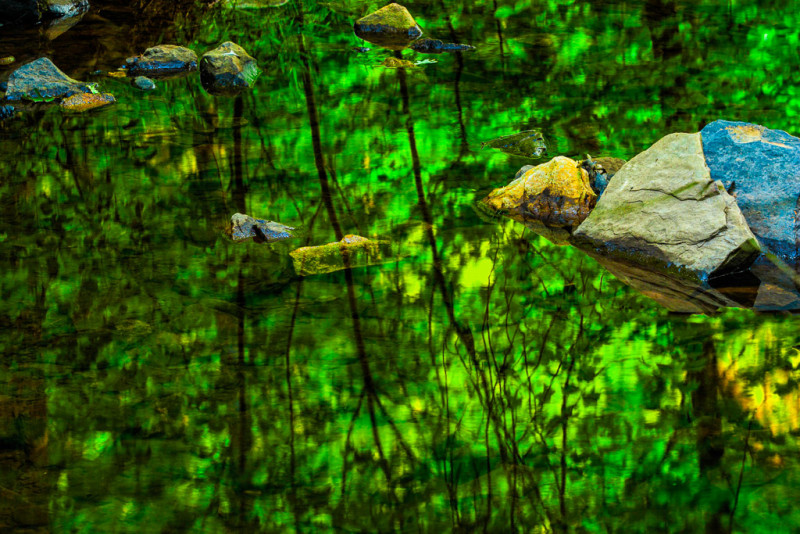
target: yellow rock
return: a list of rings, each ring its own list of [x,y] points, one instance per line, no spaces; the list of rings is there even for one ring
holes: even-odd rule
[[[415,64],[413,62],[392,57],[388,57],[379,65],[381,65],[387,68],[415,68]]]
[[[126,71],[118,70],[116,71],[111,71],[107,72],[107,76],[109,77],[118,78],[123,78],[127,76],[127,75]]]
[[[546,163],[532,168],[506,186],[494,190],[482,201],[487,205],[515,220],[530,224],[535,231],[539,231],[539,226],[566,232],[560,234],[562,240],[589,215],[596,202],[597,198],[590,186],[588,173],[575,161],[569,158],[559,156]],[[545,236],[552,239],[550,235]]]
[[[339,242],[335,242],[324,245],[298,248],[290,253],[296,273],[302,276],[327,273],[343,269],[384,263],[386,256],[391,257],[391,252],[386,241],[371,240],[358,235],[345,235]]]
[[[62,108],[68,111],[82,112],[88,110],[106,106],[115,103],[116,101],[113,95],[106,93],[79,93],[64,99],[60,104]]]

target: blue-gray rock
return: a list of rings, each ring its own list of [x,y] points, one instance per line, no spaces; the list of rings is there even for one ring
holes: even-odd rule
[[[131,76],[142,76],[157,77],[172,76],[198,70],[198,58],[194,51],[185,47],[174,45],[159,45],[149,48],[140,56],[128,58],[124,67]]]
[[[721,181],[725,187],[735,198],[750,227],[761,243],[780,257],[789,260],[798,260],[800,244],[800,140],[781,130],[771,130],[756,124],[718,120],[707,125],[701,132],[706,162],[711,172],[712,179]]]
[[[152,91],[156,89],[154,81],[149,78],[142,76],[137,76],[132,80],[131,84],[135,87],[143,91]]]
[[[475,50],[475,47],[470,45],[454,43],[447,43],[437,39],[420,39],[412,43],[410,47],[417,52],[433,54],[439,54],[445,52],[458,52]]]
[[[225,42],[217,48],[206,53],[201,57],[200,64],[201,83],[207,92],[214,95],[234,96],[244,89],[251,87],[260,74],[260,70],[255,59],[251,56],[240,46],[232,42]]]
[[[276,222],[260,219],[256,219],[246,214],[236,213],[231,217],[231,227],[230,236],[235,241],[242,241],[252,238],[257,242],[274,242],[294,237],[293,228],[281,224]]]
[[[0,120],[1,120],[13,117],[16,111],[14,107],[10,105],[4,105],[0,107]]]
[[[47,101],[70,96],[77,93],[90,93],[97,92],[96,84],[80,82],[69,77],[54,65],[49,58],[40,58],[16,69],[9,78],[6,96],[6,100],[20,100],[25,99],[33,101]]]
[[[89,9],[89,0],[1,0],[0,5],[0,23],[36,23],[48,18],[74,17],[84,13]]]

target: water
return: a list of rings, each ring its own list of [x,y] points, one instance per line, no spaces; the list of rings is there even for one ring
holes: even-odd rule
[[[484,3],[448,1],[407,5],[429,37],[474,45],[474,53],[428,55],[403,52],[404,59],[437,59],[408,72],[376,66],[394,52],[352,50],[366,44],[351,33],[352,22],[365,13],[362,3],[345,1],[177,18],[175,24],[99,3],[74,27],[50,42],[38,32],[6,28],[0,51],[24,60],[47,54],[73,78],[98,82],[119,101],[111,108],[79,115],[37,105],[0,130],[0,329],[0,531],[31,532],[790,532],[798,528],[799,337],[797,316],[730,309],[711,315],[675,315],[625,285],[580,251],[553,245],[513,221],[488,219],[473,203],[531,161],[480,148],[483,141],[525,130],[541,129],[553,155],[631,157],[671,131],[695,131],[718,117],[750,121],[796,133],[799,17],[784,3]],[[157,92],[145,94],[117,79],[93,75],[158,42],[179,42],[201,52],[229,39],[241,44],[265,70],[253,90],[233,99],[208,96],[196,76],[159,82]],[[337,241],[346,233],[390,241],[393,253],[378,264],[305,277],[296,276],[289,251]],[[298,239],[270,244],[233,243],[223,231],[236,211],[299,228]]]

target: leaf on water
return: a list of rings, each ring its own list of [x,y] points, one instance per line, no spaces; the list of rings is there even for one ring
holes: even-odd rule
[[[543,157],[547,152],[547,143],[541,131],[537,130],[528,130],[510,135],[502,136],[492,140],[481,143],[481,148],[489,147],[498,149],[506,153],[519,156],[537,159]]]

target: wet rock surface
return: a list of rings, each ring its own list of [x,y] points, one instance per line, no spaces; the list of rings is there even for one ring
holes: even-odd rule
[[[800,139],[780,130],[771,130],[759,125],[719,120],[707,125],[701,132],[705,157],[713,179],[720,180],[735,198],[751,229],[762,244],[784,259],[794,261],[800,257]]]
[[[758,255],[759,247],[733,197],[727,193],[721,183],[712,179],[704,158],[700,134],[677,134],[666,136],[627,163],[614,177],[592,212],[574,232],[572,244],[593,249],[610,256],[624,258],[651,270],[703,284],[711,277],[733,271],[747,269]]]
[[[115,103],[116,99],[112,94],[104,93],[79,93],[66,98],[60,102],[61,108],[66,110],[76,112],[82,112],[107,106]]]
[[[470,45],[444,42],[438,39],[432,39],[424,38],[413,42],[409,47],[418,52],[432,54],[438,54],[448,52],[458,52],[475,50],[475,47]]]
[[[481,143],[481,148],[494,148],[508,154],[535,159],[545,156],[547,152],[547,143],[545,138],[540,130],[528,130],[517,133],[503,136]]]
[[[45,19],[52,18],[73,17],[85,13],[89,8],[89,0],[3,0],[0,4],[0,23],[19,23],[26,24],[35,23]]]
[[[20,67],[12,73],[9,79],[6,96],[7,100],[19,100],[44,101],[67,97],[77,93],[89,93],[96,92],[96,84],[80,82],[69,77],[54,65],[49,58],[40,58]]]
[[[176,45],[161,45],[148,48],[141,56],[128,58],[124,67],[131,76],[139,76],[144,75],[152,77],[172,76],[197,70],[198,60],[196,53],[188,48]]]
[[[152,91],[156,89],[156,85],[152,79],[142,76],[137,76],[131,81],[131,85],[143,91]]]
[[[214,95],[234,96],[244,89],[251,87],[260,74],[260,70],[255,59],[251,56],[240,46],[232,42],[226,42],[218,47],[204,54],[200,61],[200,71],[202,85],[207,92]]]
[[[525,224],[538,233],[558,244],[566,244],[570,234],[589,214],[596,202],[596,197],[589,184],[587,172],[579,166],[577,162],[569,158],[559,156],[544,164],[529,168],[520,176],[506,186],[493,191],[482,201],[489,207]]]
[[[257,219],[251,216],[240,213],[235,213],[231,219],[230,236],[233,241],[243,241],[251,238],[257,242],[274,242],[295,237],[294,232],[295,228],[287,226],[277,222],[263,219]]]
[[[387,241],[375,240],[356,235],[345,235],[340,241],[318,246],[313,246],[298,248],[290,253],[296,274],[304,276],[329,273],[348,268],[360,267],[378,264],[391,260],[392,254]]]
[[[396,3],[392,3],[357,20],[354,25],[354,32],[360,38],[377,45],[392,49],[403,49],[422,35],[422,30],[405,7]]]
[[[593,158],[587,155],[586,159],[581,161],[580,165],[588,172],[590,184],[593,190],[598,196],[601,195],[607,186],[609,181],[622,167],[627,162],[623,159],[611,157],[601,157]]]

